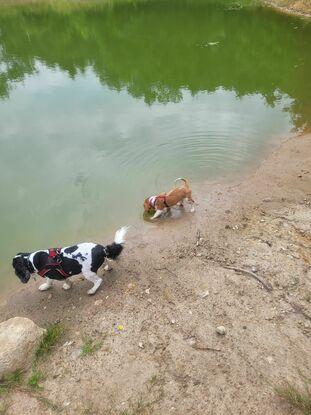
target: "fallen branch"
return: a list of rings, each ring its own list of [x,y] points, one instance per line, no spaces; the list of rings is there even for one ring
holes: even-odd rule
[[[178,277],[177,274],[176,274],[172,271],[165,267],[163,268],[154,268],[154,270],[159,271],[166,271],[177,278]]]
[[[220,352],[223,350],[219,349],[218,349],[206,346],[198,346],[194,345],[190,347],[194,348],[195,350],[202,351],[213,351]]]
[[[243,273],[252,277],[262,284],[263,287],[269,292],[273,290],[272,286],[269,282],[265,282],[264,280],[254,273],[254,272],[239,268],[230,266],[224,266],[224,268],[232,270],[239,273]]]

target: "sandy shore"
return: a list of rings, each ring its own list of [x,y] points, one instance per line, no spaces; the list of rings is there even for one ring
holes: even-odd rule
[[[311,4],[310,0],[263,0],[265,4],[273,7],[279,10],[279,11],[284,12],[290,14],[298,15],[304,17],[310,18],[311,16]]]
[[[32,285],[15,294],[1,311],[1,320],[18,315],[29,317],[40,325],[57,321],[65,326],[63,340],[39,367],[43,373],[42,390],[34,393],[22,387],[4,396],[5,414],[49,414],[57,411],[66,414],[216,414],[294,414],[291,409],[276,396],[274,388],[288,380],[302,387],[304,377],[310,378],[311,286],[311,134],[289,139],[270,155],[255,172],[234,183],[198,183],[193,190],[199,205],[195,214],[185,213],[179,220],[163,220],[155,225],[146,224],[130,233],[127,246],[122,257],[108,274],[101,289],[95,297],[86,296],[88,283],[76,277],[71,292],[62,291],[60,283],[49,292],[41,293]],[[80,352],[85,336],[102,345],[93,355],[81,357]],[[262,280],[263,284],[256,280],[253,275],[240,273],[225,267],[240,268],[252,272]],[[222,336],[216,333],[216,326],[225,326],[226,334]]]

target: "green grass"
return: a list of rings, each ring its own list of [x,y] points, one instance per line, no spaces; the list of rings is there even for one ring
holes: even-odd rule
[[[100,349],[102,345],[102,341],[98,341],[96,342],[92,339],[88,337],[83,340],[83,344],[81,350],[81,356],[86,356],[90,355],[94,353]]]
[[[22,380],[22,371],[20,370],[18,370],[14,372],[5,376],[0,382],[0,395],[5,392],[6,392],[20,384]]]
[[[287,383],[287,384],[276,388],[275,390],[278,396],[294,408],[300,410],[303,415],[311,415],[311,393],[310,389],[307,384],[304,391],[300,390],[295,386],[291,384]]]
[[[40,381],[44,379],[43,373],[40,371],[36,369],[32,371],[32,373],[27,382],[28,386],[32,389],[37,390],[43,389],[39,384]]]
[[[61,325],[57,324],[51,324],[53,325],[48,326],[44,335],[36,351],[35,358],[36,362],[38,360],[44,356],[50,353],[57,342],[58,342],[64,331],[64,329]]]

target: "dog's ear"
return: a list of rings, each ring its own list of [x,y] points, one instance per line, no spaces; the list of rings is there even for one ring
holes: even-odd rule
[[[16,276],[19,278],[22,283],[26,283],[28,282],[30,278],[30,274],[29,270],[28,270],[23,257],[21,256],[17,256],[13,258],[12,265],[15,271]]]
[[[24,267],[24,261],[22,257],[21,256],[17,256],[13,258],[12,264],[13,268],[17,271],[19,270],[21,271]]]

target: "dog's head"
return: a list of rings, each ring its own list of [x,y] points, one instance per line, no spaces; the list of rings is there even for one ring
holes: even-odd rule
[[[150,203],[150,198],[146,198],[144,202],[144,211],[147,213],[154,211],[155,209]]]
[[[107,258],[112,259],[116,259],[121,253],[123,249],[123,245],[121,244],[116,243],[112,243],[112,244],[106,246]]]
[[[22,283],[26,284],[29,280],[31,276],[31,274],[27,267],[27,260],[24,258],[19,254],[17,256],[13,258],[13,260],[12,265],[15,271],[15,273]]]

